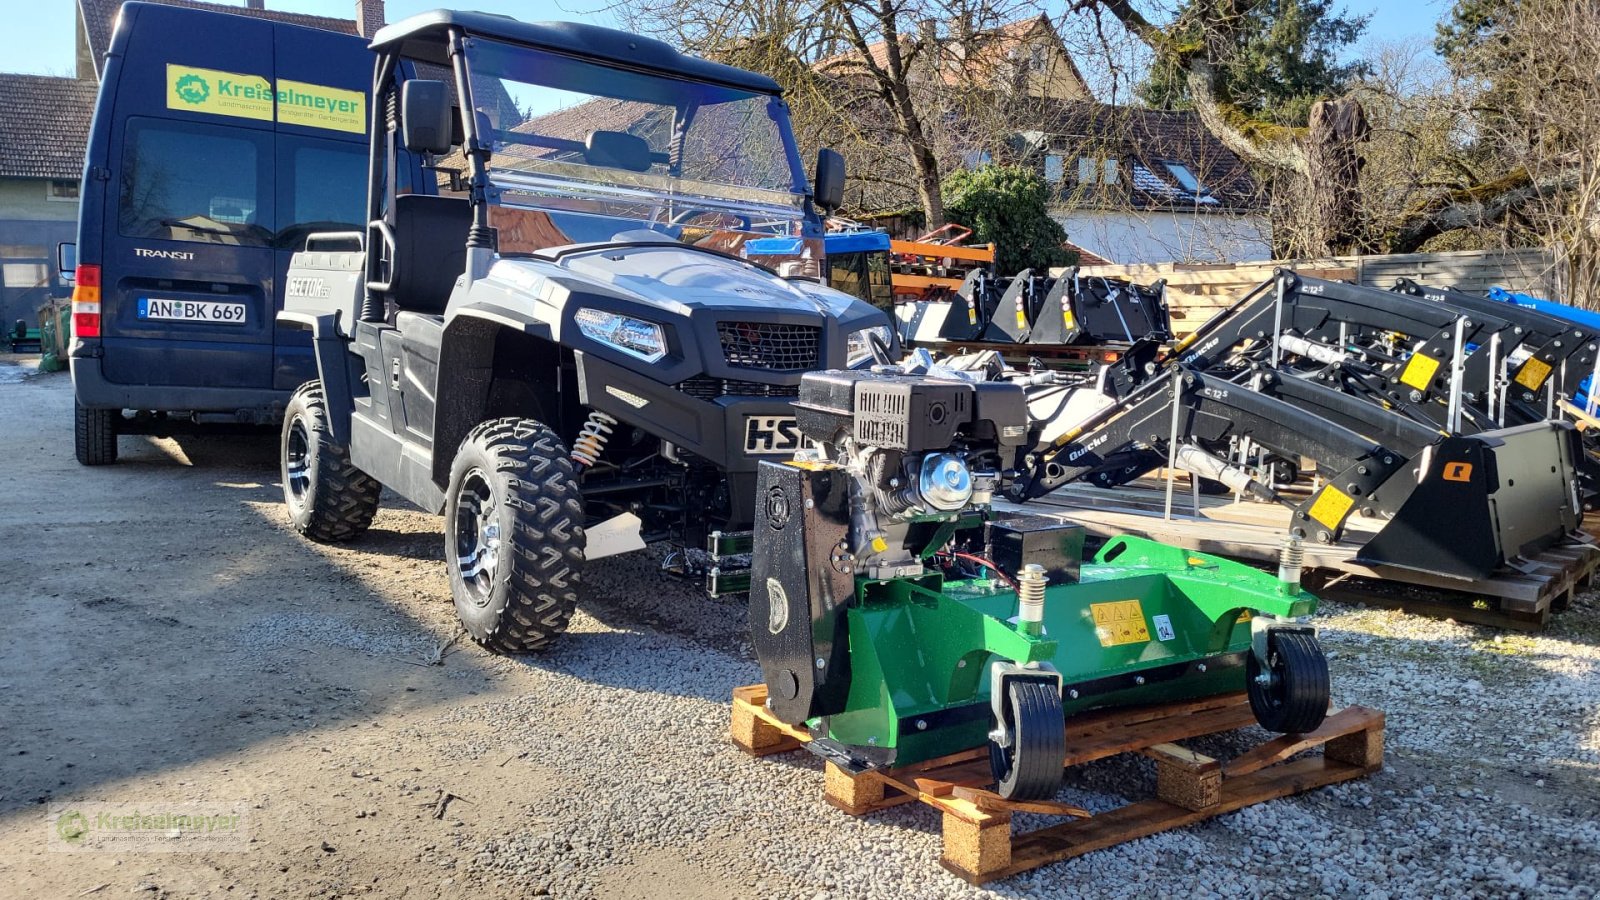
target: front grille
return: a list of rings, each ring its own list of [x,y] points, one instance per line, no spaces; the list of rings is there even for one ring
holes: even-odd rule
[[[743,397],[792,399],[798,396],[799,385],[772,384],[730,379],[719,379],[704,375],[699,375],[677,384],[676,388],[686,394],[697,399],[709,401],[724,397]]]
[[[821,328],[816,326],[747,322],[717,322],[717,330],[725,361],[731,366],[754,369],[792,371],[817,369],[820,360]]]

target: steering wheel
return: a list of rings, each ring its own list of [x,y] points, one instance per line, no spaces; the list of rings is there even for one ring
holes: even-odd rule
[[[875,362],[880,365],[892,365],[894,361],[891,356],[890,347],[877,330],[868,331],[868,343]]]

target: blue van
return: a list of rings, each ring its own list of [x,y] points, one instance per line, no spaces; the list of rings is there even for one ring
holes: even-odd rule
[[[227,13],[132,2],[123,6],[104,70],[88,144],[76,252],[71,365],[75,396],[75,456],[86,466],[115,462],[118,434],[168,434],[200,423],[270,424],[278,420],[292,390],[317,376],[307,332],[277,327],[289,259],[313,232],[362,231],[366,197],[371,56],[360,37]],[[401,176],[425,184],[415,166],[400,165]]]

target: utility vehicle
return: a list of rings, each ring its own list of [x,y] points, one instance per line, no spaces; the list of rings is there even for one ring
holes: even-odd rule
[[[843,158],[824,149],[809,188],[778,85],[765,76],[679,54],[662,42],[590,25],[525,23],[497,15],[433,10],[388,27],[376,34],[366,227],[362,232],[312,235],[291,263],[283,320],[311,330],[319,374],[290,400],[282,430],[282,476],[288,511],[297,530],[316,541],[346,541],[367,530],[379,505],[380,485],[445,518],[446,561],[457,611],[471,637],[499,652],[546,648],[568,626],[584,562],[670,538],[692,548],[749,529],[758,461],[792,455],[802,442],[791,405],[804,372],[892,354],[894,335],[883,311],[822,285],[822,212],[840,204]],[[407,193],[391,166],[405,152],[426,158],[440,193]],[[762,240],[764,266],[744,258],[750,240]]]

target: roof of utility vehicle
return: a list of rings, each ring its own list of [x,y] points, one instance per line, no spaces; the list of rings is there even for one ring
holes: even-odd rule
[[[456,27],[474,35],[516,43],[573,56],[610,61],[693,81],[704,81],[761,93],[778,93],[782,89],[775,81],[764,75],[679,53],[676,49],[661,41],[621,31],[587,24],[564,22],[527,23],[499,14],[439,9],[415,15],[377,31],[370,47],[374,50],[394,50],[407,58],[448,66],[447,43],[449,30]]]

